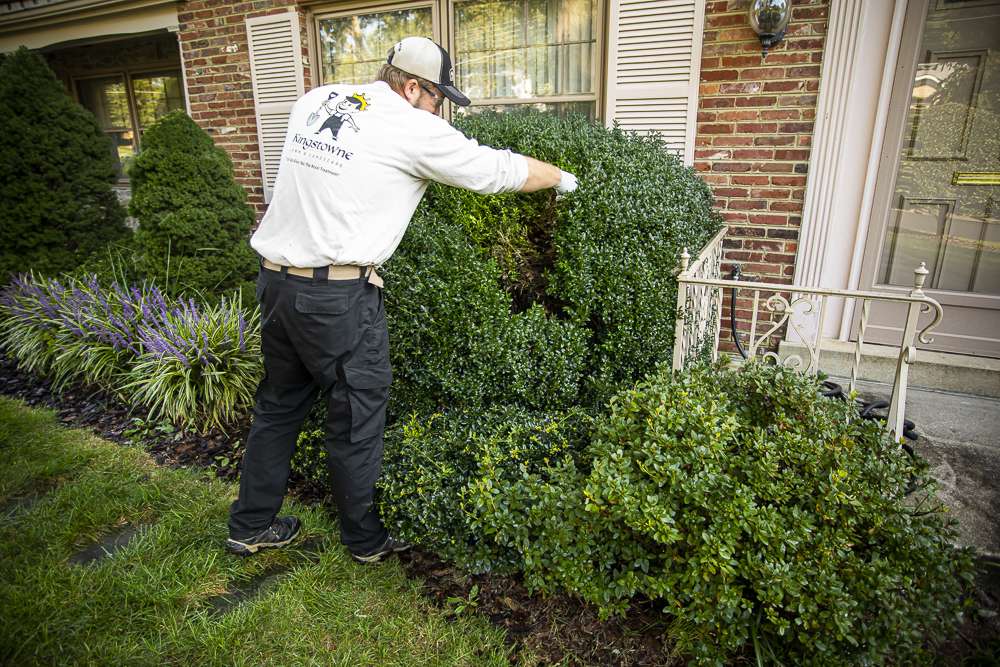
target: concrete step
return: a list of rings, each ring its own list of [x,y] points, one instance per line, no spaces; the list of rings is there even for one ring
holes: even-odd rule
[[[918,350],[915,362],[910,366],[908,386],[995,398],[1000,398],[1000,359],[995,359],[937,352]],[[862,350],[859,379],[876,382],[891,383],[894,377],[899,348],[880,345],[864,344]],[[856,347],[855,343],[842,341],[824,340],[820,357],[820,370],[831,376],[849,377],[854,360]],[[807,348],[799,342],[783,341],[779,345],[778,356],[783,360],[792,355],[798,355],[808,366],[809,356]]]

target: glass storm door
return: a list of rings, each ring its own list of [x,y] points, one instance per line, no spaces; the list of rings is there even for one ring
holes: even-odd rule
[[[924,290],[944,306],[944,318],[929,349],[1000,358],[1000,0],[911,0],[908,6],[875,195],[872,223],[862,273],[862,288],[906,292],[913,286],[914,269],[923,261],[929,271]],[[904,313],[903,306],[873,306],[866,341],[898,344]]]

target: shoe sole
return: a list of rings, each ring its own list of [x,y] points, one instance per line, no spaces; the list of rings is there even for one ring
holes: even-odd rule
[[[413,547],[409,544],[404,547],[394,549],[390,549],[366,556],[352,553],[351,556],[356,562],[364,564],[373,564],[381,561],[392,554],[405,552]]]
[[[242,557],[247,557],[256,554],[259,550],[284,547],[291,543],[299,535],[300,529],[297,529],[288,539],[278,542],[249,544],[228,538],[226,547],[229,552]]]

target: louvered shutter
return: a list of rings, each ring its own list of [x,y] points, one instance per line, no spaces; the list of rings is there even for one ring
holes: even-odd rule
[[[610,0],[608,47],[608,79],[605,114],[609,125],[616,121],[622,128],[640,131],[655,130],[663,136],[669,148],[681,155],[687,165],[692,162],[697,109],[702,35],[704,24],[704,0]]]
[[[265,203],[270,201],[287,128],[289,114],[295,101],[304,94],[304,80],[298,15],[295,11],[280,14],[246,19],[246,23],[254,97]]]

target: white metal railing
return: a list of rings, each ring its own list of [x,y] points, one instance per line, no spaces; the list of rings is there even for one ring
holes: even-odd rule
[[[673,368],[678,369],[697,358],[709,355],[716,359],[719,337],[722,305],[721,290],[706,285],[690,283],[691,279],[714,281],[721,279],[721,263],[723,251],[723,240],[728,230],[724,227],[708,243],[692,262],[686,248],[681,255],[681,272],[678,276],[679,281],[684,278],[688,287],[686,291],[679,290],[678,294],[673,355]]]
[[[887,424],[890,434],[897,439],[902,436],[909,365],[916,361],[916,342],[927,344],[933,341],[928,335],[943,319],[943,307],[935,300],[925,295],[922,288],[929,272],[923,262],[914,271],[914,288],[906,295],[853,290],[829,289],[721,279],[722,230],[692,262],[686,248],[680,256],[673,368],[679,370],[709,347],[712,359],[717,359],[723,289],[733,289],[733,308],[740,293],[752,292],[753,298],[747,357],[753,359],[759,357],[815,375],[819,370],[822,336],[829,298],[836,297],[860,301],[861,312],[849,387],[849,394],[855,390],[862,357],[862,348],[872,302],[903,303],[907,308],[897,360]],[[801,314],[816,313],[818,322],[813,335],[807,334],[792,321],[791,325],[799,335],[809,357],[808,366],[799,355],[790,355],[782,362],[776,353],[767,349],[769,341],[798,309]],[[762,310],[773,315],[765,331],[758,335],[758,314]],[[918,319],[924,312],[934,312],[933,321],[917,333]],[[770,294],[762,301],[762,293]]]

